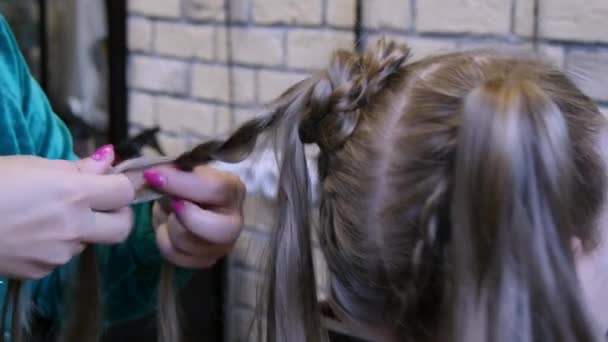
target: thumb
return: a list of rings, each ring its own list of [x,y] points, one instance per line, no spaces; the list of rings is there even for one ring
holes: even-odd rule
[[[106,172],[112,165],[115,155],[113,145],[105,145],[96,150],[90,157],[75,161],[75,163],[79,171],[83,173],[94,174],[102,174]]]

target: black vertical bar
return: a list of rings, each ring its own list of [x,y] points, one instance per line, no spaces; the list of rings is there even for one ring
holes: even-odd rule
[[[539,0],[534,0],[533,5],[533,28],[532,41],[533,47],[535,51],[538,51],[539,29],[540,29],[539,17],[540,7]]]
[[[361,53],[363,50],[363,44],[362,40],[363,30],[363,25],[362,21],[363,9],[362,0],[356,0],[355,5],[355,21],[353,31],[354,29],[355,48],[357,52]]]
[[[39,61],[39,81],[42,88],[46,93],[48,85],[48,60],[47,27],[47,19],[46,0],[38,0],[39,14],[39,29],[38,33],[39,37],[39,46],[40,50]]]
[[[109,114],[108,137],[109,142],[113,144],[118,144],[128,138],[127,89],[126,67],[127,49],[127,1],[106,0],[107,15],[108,21],[108,49],[109,75]]]

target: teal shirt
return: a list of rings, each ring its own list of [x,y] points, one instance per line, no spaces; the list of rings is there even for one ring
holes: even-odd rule
[[[0,14],[0,155],[34,155],[52,159],[61,159],[72,160],[77,158],[73,151],[72,139],[68,130],[52,110],[45,95],[30,73],[13,35],[5,19]],[[96,246],[102,281],[103,301],[105,316],[105,325],[131,320],[152,313],[156,306],[156,294],[161,262],[161,257],[156,246],[154,233],[151,227],[151,204],[133,206],[135,217],[135,225],[127,241],[121,244],[112,246]],[[62,319],[63,289],[73,275],[72,271],[77,261],[75,257],[69,264],[59,268],[43,279],[28,282],[27,287],[31,295],[32,303],[43,317],[56,321]],[[190,274],[188,270],[177,270],[178,284],[183,284],[188,278]],[[0,306],[6,291],[7,280],[0,277]]]

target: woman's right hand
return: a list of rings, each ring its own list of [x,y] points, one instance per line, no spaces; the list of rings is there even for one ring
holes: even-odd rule
[[[91,157],[76,161],[52,160],[30,156],[14,156],[0,157],[0,186],[2,198],[0,204],[0,274],[7,277],[22,279],[35,279],[43,277],[59,266],[65,264],[82,251],[87,243],[104,244],[120,243],[128,237],[132,224],[132,214],[129,205],[134,196],[134,190],[129,180],[123,175],[103,175],[111,165],[115,155],[110,145],[99,150]]]

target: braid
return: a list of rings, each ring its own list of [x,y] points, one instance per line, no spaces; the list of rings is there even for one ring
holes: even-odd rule
[[[399,45],[393,42],[388,43],[384,40],[380,40],[374,48],[370,49],[362,56],[346,50],[339,50],[335,53],[329,68],[320,74],[316,83],[311,92],[310,104],[301,122],[299,131],[301,140],[305,143],[316,143],[322,149],[328,152],[338,149],[353,132],[358,124],[361,107],[368,103],[369,99],[383,88],[388,79],[392,76],[403,66],[410,54],[409,48],[404,45]]]
[[[284,92],[281,96],[269,105],[270,109],[262,115],[243,124],[225,140],[211,140],[198,145],[189,151],[185,152],[176,158],[174,164],[179,168],[183,170],[192,170],[195,166],[208,163],[212,161],[219,161],[229,163],[237,163],[242,161],[248,157],[253,151],[255,147],[259,136],[275,127],[284,120],[289,108],[298,98],[307,95],[312,79],[308,78],[297,83]]]

